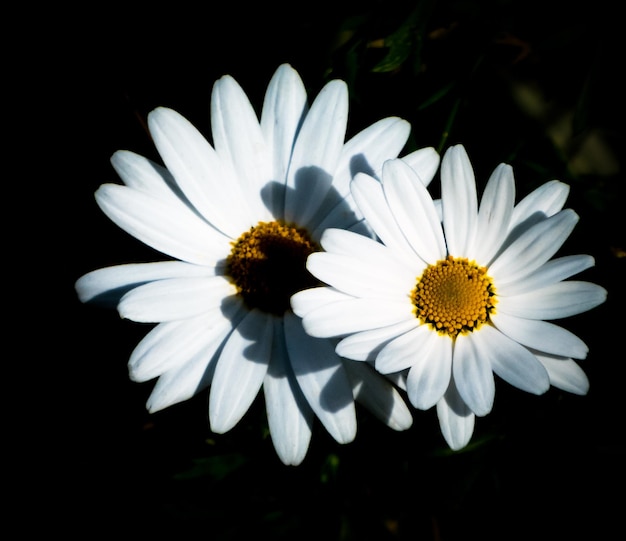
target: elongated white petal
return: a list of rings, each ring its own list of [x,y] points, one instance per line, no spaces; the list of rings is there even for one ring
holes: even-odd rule
[[[507,296],[512,296],[533,291],[557,283],[594,266],[595,262],[594,257],[587,255],[572,255],[553,259],[547,262],[530,274],[514,281],[503,284],[499,283],[496,284],[496,290],[498,297]]]
[[[342,339],[337,345],[335,350],[338,355],[357,361],[374,361],[382,348],[390,341],[396,337],[409,331],[414,328],[419,324],[417,319],[409,319],[396,324],[371,330],[354,333]]]
[[[587,311],[606,301],[607,293],[605,289],[593,283],[572,280],[561,282],[527,293],[499,298],[497,306],[497,311],[513,316],[530,319],[543,319],[547,320],[564,318]]]
[[[338,443],[347,443],[353,440],[356,435],[356,414],[351,386],[341,360],[335,353],[331,341],[314,338],[305,333],[300,319],[292,313],[286,312],[284,319],[286,346],[294,373],[300,387],[309,404],[328,432]]]
[[[383,169],[383,189],[390,209],[398,225],[415,252],[425,261],[431,264],[446,257],[446,246],[440,222],[431,196],[415,172],[401,160],[397,159],[385,162]]]
[[[476,241],[473,247],[474,259],[484,265],[488,265],[505,238],[504,234],[508,229],[514,205],[515,195],[515,187],[512,167],[501,163],[493,172],[484,190],[479,209],[478,216]]]
[[[460,395],[469,408],[478,416],[485,416],[491,411],[495,395],[495,384],[490,360],[490,345],[488,341],[482,340],[479,331],[463,335],[458,335],[455,341],[452,369],[455,383]]]
[[[247,411],[259,392],[268,368],[274,333],[275,318],[255,309],[248,312],[226,341],[217,363],[209,396],[209,418],[212,432],[223,433],[233,428]]]
[[[419,362],[419,357],[428,357],[430,350],[435,346],[431,339],[436,333],[426,325],[416,325],[407,332],[398,336],[387,343],[376,357],[375,366],[378,371],[385,374],[401,371],[412,366],[414,363]]]
[[[251,211],[256,221],[267,221],[274,218],[261,199],[261,190],[269,181],[276,180],[272,177],[274,164],[260,126],[259,121],[251,104],[240,85],[230,75],[225,75],[214,83],[211,99],[211,127],[215,149],[222,163],[227,163],[234,172]]]
[[[407,263],[421,269],[425,268],[425,262],[415,254],[395,219],[387,203],[382,185],[379,181],[372,177],[361,173],[357,175],[351,184],[351,192],[359,208],[372,228],[385,245],[389,247],[396,253],[407,260]]]
[[[484,326],[473,334],[474,340],[485,353],[485,357],[489,359],[493,370],[497,375],[510,384],[524,391],[539,395],[547,391],[549,387],[549,380],[547,372],[528,349],[503,334],[495,328],[490,326]]]
[[[356,400],[363,405],[379,419],[392,429],[398,431],[406,430],[411,427],[413,420],[411,413],[405,402],[398,391],[387,378],[382,377],[366,363],[346,361],[343,364],[353,387],[353,393]]]
[[[369,126],[348,140],[343,147],[337,167],[333,187],[342,198],[350,194],[350,181],[359,173],[364,173],[373,176],[379,174],[385,160],[397,157],[406,143],[410,132],[410,124],[405,120],[395,117],[390,117],[380,120]]]
[[[306,116],[296,141],[287,178],[287,190],[285,196],[285,221],[307,225],[323,201],[332,183],[332,176],[335,171],[344,142],[347,123],[348,105],[348,93],[346,84],[342,81],[337,80],[327,83],[317,96]]]
[[[436,408],[442,434],[451,449],[456,451],[461,449],[469,443],[473,433],[475,421],[475,416],[465,403],[458,392],[453,379],[451,382],[443,398],[437,404]]]
[[[173,204],[185,204],[185,198],[170,172],[164,167],[149,159],[129,151],[121,150],[114,153],[111,158],[111,164],[126,186],[133,189],[146,192],[165,200]]]
[[[427,341],[416,348],[414,355],[414,361],[408,373],[406,385],[409,398],[415,408],[426,410],[439,403],[449,386],[452,373],[452,362],[453,344],[451,339],[447,336],[440,336],[431,330],[427,336]]]
[[[224,334],[225,330],[230,328],[230,321],[226,320],[222,326],[216,325],[221,318],[219,308],[208,314],[183,320],[161,323],[156,326],[140,341],[131,354],[128,364],[130,378],[134,381],[147,381],[159,376],[170,369],[184,364],[196,354],[207,347],[211,343]],[[211,359],[209,355],[207,362]]]
[[[216,271],[215,267],[201,266],[178,261],[165,261],[159,262],[128,264],[119,265],[98,269],[87,273],[79,278],[74,285],[80,302],[100,301],[117,304],[122,295],[132,288],[147,282],[169,278],[181,278],[208,277],[215,276]]]
[[[535,352],[536,357],[548,372],[551,385],[565,391],[578,395],[586,395],[590,386],[588,378],[584,371],[574,360],[567,358],[546,355],[541,353]]]
[[[478,206],[474,172],[466,152],[462,145],[456,145],[449,148],[444,155],[441,165],[441,188],[443,212],[443,224],[448,252],[456,257],[473,257],[469,250],[473,245],[476,229]]]
[[[290,300],[292,309],[296,315],[303,317],[311,311],[319,307],[338,301],[351,299],[352,297],[336,290],[330,287],[321,286],[300,291],[292,296]]]
[[[178,113],[168,108],[160,107],[148,114],[148,123],[153,140],[165,164],[186,196],[206,220],[231,238],[236,238],[244,231],[257,222],[250,206],[248,206],[246,194],[229,165],[222,162],[213,148],[193,125]]]
[[[149,338],[137,348],[129,362],[129,371],[132,378],[138,381],[146,380],[152,374],[166,370],[159,378],[146,404],[147,409],[151,412],[155,412],[190,398],[209,386],[212,380],[219,353],[226,338],[246,312],[242,303],[237,299],[226,304],[220,309],[195,319],[182,321],[180,326],[172,323],[161,324],[155,328],[177,325],[174,329]],[[187,341],[192,340],[191,348]]]
[[[579,359],[584,359],[588,352],[588,348],[584,342],[574,334],[563,328],[547,321],[525,319],[500,313],[496,313],[492,318],[493,323],[503,334],[525,346],[550,354]]]
[[[418,175],[426,187],[428,186],[434,177],[439,167],[440,161],[441,161],[440,156],[433,147],[425,147],[412,152],[400,158],[411,167]]]
[[[498,284],[505,284],[518,280],[532,272],[550,259],[558,250],[569,236],[579,219],[577,214],[570,209],[566,209],[536,224],[526,231],[502,252],[489,267],[489,273]]]
[[[199,350],[189,357],[184,364],[173,367],[159,377],[146,403],[146,408],[151,414],[189,399],[205,389],[210,385],[215,365],[216,359],[210,350],[212,346],[208,346]]]
[[[362,299],[358,298],[332,303],[315,309],[306,314],[303,319],[303,324],[307,333],[316,337],[327,337],[342,336],[346,334],[387,326],[403,321],[415,319],[411,303],[408,299],[404,301],[375,299]]]
[[[272,181],[262,188],[261,196],[272,213],[277,218],[283,218],[284,212],[285,182],[293,148],[301,122],[308,110],[306,89],[298,73],[288,64],[282,64],[273,75],[268,86],[264,99],[261,117],[261,129],[273,162],[271,177]]]
[[[314,415],[312,410],[301,391],[293,373],[286,348],[283,326],[278,324],[274,328],[274,335],[270,365],[264,379],[263,386],[269,430],[276,453],[285,465],[297,465],[301,463],[306,455],[311,438]]]
[[[553,180],[543,184],[526,196],[515,206],[509,228],[509,232],[522,224],[527,227],[539,221],[555,214],[561,210],[566,202],[570,189],[568,185],[558,180]]]
[[[187,208],[177,205],[172,205],[147,193],[114,184],[103,184],[95,193],[96,201],[103,212],[117,225],[128,233],[149,246],[171,257],[199,265],[214,266],[229,253],[228,239]]]
[[[209,311],[221,305],[225,298],[236,295],[236,287],[222,276],[204,278],[172,278],[148,283],[137,287],[125,294],[118,305],[118,310],[121,317],[135,321],[149,323],[170,321],[192,317]]]
[[[364,261],[355,257],[326,252],[315,252],[308,257],[306,267],[315,277],[329,285],[347,294],[360,297],[377,298],[408,298],[415,285],[416,279],[414,274],[404,266],[395,264],[390,258]]]
[[[367,236],[357,234],[353,232],[335,228],[326,229],[320,239],[321,245],[326,252],[360,259],[365,264],[370,264],[381,259],[392,260],[394,265],[404,265],[415,275],[414,268],[406,264],[405,260],[398,257],[397,253],[385,245]]]

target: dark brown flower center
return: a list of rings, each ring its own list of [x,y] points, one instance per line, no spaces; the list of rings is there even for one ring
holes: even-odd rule
[[[239,294],[250,308],[257,308],[276,315],[281,315],[290,308],[290,297],[298,291],[320,284],[306,269],[306,260],[309,254],[321,250],[306,230],[289,224],[274,222],[261,222],[244,233],[234,242],[231,252],[227,259],[227,273],[235,284]]]

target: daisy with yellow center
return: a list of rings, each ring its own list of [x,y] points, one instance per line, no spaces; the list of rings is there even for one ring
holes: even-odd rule
[[[123,318],[156,325],[134,349],[129,361],[130,378],[139,382],[158,378],[146,406],[152,413],[180,402],[209,387],[209,418],[212,431],[222,434],[237,425],[262,389],[270,432],[278,456],[286,464],[299,464],[306,456],[315,416],[338,443],[349,443],[356,435],[355,399],[366,406],[393,429],[404,430],[413,423],[409,410],[395,387],[369,365],[348,361],[335,353],[333,341],[308,336],[288,303],[292,294],[320,283],[305,268],[306,257],[320,249],[319,238],[325,227],[339,227],[371,234],[350,193],[350,181],[359,171],[378,176],[385,159],[398,157],[411,131],[407,121],[392,117],[378,121],[346,141],[348,94],[346,83],[337,79],[326,84],[309,108],[304,85],[296,71],[287,64],[278,67],[267,89],[260,120],[244,92],[232,77],[226,75],[215,83],[211,98],[212,145],[188,121],[171,109],[157,108],[148,117],[148,127],[164,165],[127,151],[115,152],[111,162],[125,185],[105,184],[96,191],[96,201],[105,214],[122,229],[173,260],[121,265],[95,270],[78,279],[75,287],[82,302],[111,300]],[[401,158],[432,179],[439,165],[439,155],[430,147]]]
[[[559,181],[547,182],[516,204],[513,171],[503,163],[492,172],[479,205],[473,171],[464,147],[457,145],[448,149],[441,162],[441,202],[434,202],[418,172],[398,159],[388,160],[383,166],[381,182],[365,174],[358,174],[350,186],[356,202],[378,237],[378,241],[352,232],[329,228],[320,239],[324,251],[308,256],[307,267],[323,284],[292,296],[292,307],[303,319],[304,328],[311,336],[340,338],[335,352],[350,359],[373,362],[382,374],[406,374],[405,389],[412,404],[421,410],[436,406],[443,437],[452,449],[461,449],[470,441],[476,417],[490,413],[495,395],[495,375],[523,390],[540,395],[553,386],[572,393],[585,394],[590,383],[576,360],[585,359],[588,349],[579,337],[548,320],[562,319],[591,309],[606,300],[606,291],[596,284],[566,279],[594,265],[593,258],[585,254],[552,258],[569,236],[579,217],[570,209],[562,209],[570,189]]]

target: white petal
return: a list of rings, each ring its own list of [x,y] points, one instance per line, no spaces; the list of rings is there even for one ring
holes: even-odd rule
[[[547,372],[532,353],[526,348],[503,334],[495,328],[490,326],[484,326],[472,334],[475,342],[482,344],[481,348],[485,353],[485,357],[489,359],[493,370],[497,375],[510,384],[524,391],[539,395],[547,391],[550,385]]]
[[[359,208],[367,221],[385,245],[389,247],[398,255],[406,259],[408,264],[423,269],[426,264],[414,252],[396,221],[387,203],[382,185],[379,181],[372,177],[361,173],[357,175],[351,184],[351,192]]]
[[[341,336],[347,334],[391,325],[403,321],[415,319],[412,305],[409,299],[403,300],[361,299],[351,299],[340,301],[317,308],[306,314],[303,319],[303,324],[306,332],[312,336],[323,337]]]
[[[311,311],[321,306],[338,301],[351,299],[352,297],[329,287],[321,286],[300,291],[292,296],[290,300],[292,309],[298,316],[303,317]]]
[[[236,287],[225,277],[218,276],[206,278],[175,278],[156,281],[139,286],[130,291],[123,296],[118,306],[118,310],[121,317],[135,321],[149,323],[177,320],[197,316],[221,305],[225,298],[236,295]]]
[[[283,325],[275,325],[270,365],[264,379],[263,387],[270,435],[277,454],[283,463],[287,465],[299,465],[305,457],[310,443],[314,415],[297,383],[291,367],[285,343]]]
[[[262,196],[275,217],[280,218],[284,216],[284,186],[294,144],[300,124],[308,109],[306,91],[303,83],[297,72],[289,64],[282,64],[275,72],[268,86],[264,100],[261,118],[261,127],[268,149],[273,160],[273,172],[271,177],[275,182],[268,183],[263,189]]]
[[[453,375],[459,394],[470,409],[478,416],[487,415],[492,409],[495,393],[495,384],[491,364],[489,360],[491,356],[490,344],[480,336],[481,332],[477,331],[463,335],[458,335],[455,341],[452,367]]]
[[[180,321],[161,323],[156,326],[140,341],[131,354],[128,364],[130,378],[134,381],[147,381],[157,377],[171,369],[183,365],[189,359],[212,343],[230,327],[230,322],[220,317],[220,310],[217,309],[208,314]],[[221,326],[214,326],[220,319],[226,322]],[[210,355],[205,361],[210,361]]]
[[[515,193],[515,188],[513,172],[511,166],[501,163],[493,172],[484,190],[479,209],[478,216],[476,242],[474,248],[474,259],[485,264],[489,264],[494,255],[504,240],[509,224],[514,205]]]
[[[473,433],[475,421],[475,415],[466,405],[457,390],[452,379],[450,385],[444,396],[437,404],[437,413],[442,434],[451,449],[456,451],[461,449],[469,443]]]
[[[526,227],[536,222],[551,216],[562,209],[568,197],[570,188],[567,184],[556,180],[552,180],[543,184],[525,197],[515,206],[509,228],[509,232],[522,224]]]
[[[363,130],[347,141],[343,147],[335,175],[333,186],[342,198],[350,193],[350,181],[359,173],[374,175],[380,172],[385,160],[397,157],[407,141],[410,131],[410,124],[405,120],[395,117],[390,117],[378,121]]]
[[[229,239],[221,234],[186,207],[170,204],[149,194],[118,185],[104,183],[95,193],[97,203],[103,212],[117,225],[128,233],[152,248],[177,259],[201,265],[214,266],[229,253]]]
[[[532,272],[548,261],[559,249],[571,233],[578,220],[578,215],[570,209],[566,209],[536,224],[521,235],[500,254],[489,267],[489,274],[493,277],[497,284],[505,284],[516,281]]]
[[[210,385],[213,376],[218,355],[224,341],[234,325],[237,325],[244,313],[242,303],[234,303],[229,307],[228,314],[219,314],[214,310],[213,315],[221,318],[216,324],[209,329],[205,329],[206,336],[204,340],[204,346],[195,350],[186,349],[190,353],[183,362],[177,362],[176,366],[171,366],[164,374],[160,376],[148,400],[146,406],[151,413],[155,412],[190,398]],[[153,349],[154,353],[162,357],[162,352]],[[174,343],[167,345],[175,348]],[[159,343],[158,348],[162,347],[163,343]],[[134,371],[131,367],[131,377]],[[182,335],[180,339],[186,339]],[[142,362],[147,362],[146,358]],[[181,357],[177,358],[182,361]]]
[[[548,320],[564,318],[590,310],[605,301],[607,296],[606,290],[600,286],[587,282],[574,280],[561,282],[527,293],[514,296],[498,298],[497,311],[510,315],[530,319],[544,319]]]
[[[432,147],[425,147],[412,152],[400,158],[411,167],[418,175],[426,187],[428,186],[434,177],[439,167],[440,161],[440,157],[436,150]]]
[[[249,100],[239,84],[230,75],[225,75],[214,83],[211,99],[211,127],[215,149],[222,162],[229,164],[236,176],[256,221],[271,221],[273,217],[268,208],[264,205],[260,196],[262,188],[271,180],[275,180],[272,175],[274,165],[270,150],[266,144],[257,116]],[[239,230],[240,234],[244,229]]]
[[[81,302],[100,301],[117,304],[122,295],[132,288],[147,282],[169,278],[204,277],[215,276],[216,269],[213,267],[201,266],[178,261],[164,261],[158,262],[116,265],[95,270],[85,274],[76,281],[75,288]]]
[[[350,295],[373,298],[396,298],[409,297],[416,284],[416,276],[404,266],[395,264],[393,260],[382,258],[365,262],[360,259],[335,253],[317,252],[310,255],[307,259],[306,267],[315,277],[338,290]]]
[[[430,331],[427,340],[415,353],[415,359],[409,371],[407,378],[407,392],[412,405],[419,409],[426,410],[440,402],[450,383],[452,371],[452,360],[453,344],[451,339],[447,336],[439,336],[436,332]]]
[[[378,418],[393,430],[401,431],[410,428],[413,422],[413,418],[409,409],[398,391],[387,379],[382,377],[366,363],[344,361],[344,366],[353,387],[353,392],[356,400],[363,405]]]
[[[367,331],[358,332],[350,335],[342,339],[337,345],[335,350],[338,355],[357,361],[374,361],[380,350],[392,339],[416,327],[419,323],[417,319],[409,319],[396,324]]]
[[[431,264],[446,257],[446,247],[440,222],[431,196],[415,172],[401,160],[397,159],[385,162],[383,169],[383,185],[384,193],[395,220],[415,252],[425,261]]]
[[[547,371],[549,376],[551,385],[568,392],[579,395],[586,395],[589,389],[589,380],[582,368],[573,360],[567,358],[551,356],[535,352],[537,358]]]
[[[595,262],[594,257],[587,255],[572,255],[553,259],[549,261],[530,274],[512,282],[503,284],[498,283],[496,290],[498,297],[507,296],[511,296],[529,292],[557,283],[594,266]]]
[[[414,319],[416,325],[407,332],[394,338],[385,345],[377,356],[375,362],[376,369],[383,374],[398,372],[410,367],[415,363],[419,361],[419,357],[423,356],[428,357],[430,351],[434,346],[434,342],[430,339],[437,334],[427,325],[417,325],[417,319]]]
[[[348,93],[346,84],[342,81],[335,80],[326,84],[316,98],[307,114],[296,141],[287,178],[287,189],[285,203],[285,221],[307,225],[323,201],[332,183],[332,176],[336,168],[344,141],[347,123],[348,107]]]
[[[165,200],[173,204],[179,204],[184,203],[185,199],[170,172],[164,167],[149,159],[129,151],[122,150],[114,153],[111,159],[111,164],[126,186],[133,189],[146,192]]]
[[[191,398],[208,387],[211,381],[215,364],[215,358],[208,352],[202,349],[187,359],[185,363],[172,368],[159,377],[146,403],[147,409],[151,414]]]
[[[299,385],[309,404],[328,432],[338,443],[347,443],[353,440],[356,435],[356,414],[351,386],[341,360],[335,353],[331,341],[313,338],[305,333],[300,319],[287,311],[284,318],[286,344],[293,370]]]
[[[148,115],[148,123],[153,140],[165,164],[186,196],[202,215],[208,221],[231,238],[237,238],[240,234],[258,221],[251,218],[252,212],[247,203],[246,194],[229,166],[221,161],[216,152],[196,128],[177,112],[160,106]]]
[[[209,418],[212,432],[223,433],[233,428],[245,414],[256,397],[268,369],[274,333],[275,318],[254,308],[247,314],[227,339],[217,362],[209,396]]]
[[[475,239],[478,206],[474,172],[466,152],[462,145],[454,145],[447,150],[442,160],[440,173],[443,214],[443,224],[448,252],[456,257],[464,257],[473,258],[473,254],[469,253]]]
[[[495,327],[510,338],[525,346],[555,355],[584,359],[588,352],[588,348],[584,342],[574,334],[561,327],[546,321],[525,319],[507,315],[503,313],[497,313],[491,318]]]

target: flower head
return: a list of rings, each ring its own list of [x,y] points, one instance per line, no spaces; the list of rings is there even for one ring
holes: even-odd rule
[[[300,319],[290,310],[289,299],[293,293],[318,283],[305,269],[306,256],[318,250],[321,232],[327,227],[348,228],[367,234],[368,230],[349,192],[349,182],[359,172],[378,175],[385,159],[398,156],[407,141],[410,126],[399,118],[385,118],[345,141],[348,112],[348,95],[345,83],[336,79],[326,84],[309,108],[303,83],[295,70],[286,64],[279,67],[268,85],[260,121],[247,97],[232,76],[224,76],[215,83],[211,98],[212,145],[180,114],[163,107],[150,112],[147,125],[164,165],[127,151],[117,151],[111,162],[125,185],[103,184],[94,195],[99,206],[114,223],[141,241],[173,259],[148,263],[131,263],[95,270],[79,278],[75,287],[82,302],[112,299],[123,319],[156,324],[133,350],[129,362],[130,377],[138,382],[158,378],[146,406],[152,413],[187,399],[209,386],[209,418],[212,430],[220,434],[236,426],[263,388],[271,437],[280,459],[287,464],[299,464],[306,456],[315,415],[338,443],[350,442],[356,434],[355,399],[363,403],[395,430],[405,429],[412,424],[411,414],[394,386],[371,367],[340,358],[330,340],[311,337],[304,332]],[[422,149],[402,158],[432,178],[440,162],[434,149]]]
[[[586,281],[565,280],[595,264],[591,255],[576,255],[553,258],[579,219],[573,210],[563,208],[569,189],[562,181],[547,182],[516,204],[513,172],[509,165],[499,164],[489,179],[479,204],[473,170],[463,146],[449,147],[441,162],[441,206],[433,201],[418,173],[400,160],[392,159],[383,165],[382,182],[359,173],[350,186],[355,200],[381,242],[347,231],[328,229],[320,240],[324,251],[310,255],[306,267],[325,284],[294,295],[291,305],[311,336],[341,338],[336,349],[340,356],[373,363],[382,374],[405,373],[408,398],[417,409],[436,407],[443,436],[452,449],[464,448],[473,434],[475,418],[491,412],[495,393],[495,375],[529,393],[543,394],[551,385],[572,393],[585,394],[590,383],[576,360],[585,359],[588,349],[580,338],[549,320],[562,319],[591,309],[606,300],[606,290]]]

